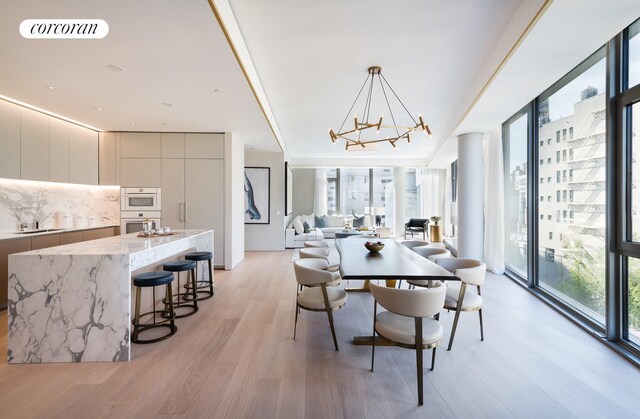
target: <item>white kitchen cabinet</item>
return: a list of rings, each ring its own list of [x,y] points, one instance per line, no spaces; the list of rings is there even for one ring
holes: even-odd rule
[[[185,158],[185,134],[179,133],[161,133],[161,150],[162,158]]]
[[[160,187],[162,178],[161,164],[162,160],[158,158],[122,158],[120,161],[120,183],[122,187]]]
[[[185,158],[191,158],[220,159],[224,159],[224,134],[203,134],[198,133],[194,134],[185,134]]]
[[[98,156],[99,150],[98,137],[98,133],[91,130],[86,130],[85,134],[86,156],[86,178],[85,183],[91,185],[98,185]]]
[[[162,177],[161,186],[162,200],[161,204],[162,210],[162,226],[180,229],[184,228],[185,179],[185,159],[162,159]]]
[[[21,179],[48,181],[49,177],[49,118],[47,115],[24,108],[21,111],[21,146],[20,161]]]
[[[176,229],[214,229],[214,266],[224,266],[224,159],[162,159],[162,225]]]
[[[108,133],[99,133],[99,147],[98,154],[99,162],[98,166],[99,170],[99,185],[118,185],[116,173],[116,163],[117,159],[116,150],[116,134],[107,132]]]
[[[70,160],[69,133],[69,123],[52,117],[50,120],[49,140],[50,144],[49,163],[49,180],[53,182],[69,182]]]
[[[5,178],[20,179],[20,167],[21,159],[20,155],[21,141],[21,127],[20,108],[4,101],[0,100],[0,178]]]
[[[185,228],[190,229],[214,229],[214,266],[224,266],[224,229],[225,225],[224,218],[224,160],[218,159],[185,159]]]
[[[87,148],[86,145],[85,129],[79,126],[71,125],[69,128],[69,182],[72,183],[82,184],[86,183],[87,164],[86,153]]]
[[[160,133],[125,133],[120,133],[120,158],[161,158],[161,138]]]

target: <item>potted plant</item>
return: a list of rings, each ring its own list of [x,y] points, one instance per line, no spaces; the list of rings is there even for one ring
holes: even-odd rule
[[[433,216],[429,219],[434,223],[430,226],[430,238],[432,242],[442,242],[442,237],[441,226],[437,223],[443,218],[439,216]]]

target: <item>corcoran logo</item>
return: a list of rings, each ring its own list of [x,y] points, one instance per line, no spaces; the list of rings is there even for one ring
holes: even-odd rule
[[[98,19],[27,19],[22,21],[19,27],[20,34],[25,38],[32,39],[100,39],[106,37],[109,31],[109,26],[104,20]]]

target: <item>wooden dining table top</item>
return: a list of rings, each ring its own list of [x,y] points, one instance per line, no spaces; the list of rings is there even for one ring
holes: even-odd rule
[[[352,237],[336,240],[336,247],[340,254],[340,273],[343,279],[351,280],[382,279],[427,280],[454,280],[458,279],[455,275],[442,267],[410,250],[399,242],[391,239],[374,240],[382,242],[385,246],[380,252],[376,253],[369,252],[363,244],[367,241],[372,241],[372,239]]]

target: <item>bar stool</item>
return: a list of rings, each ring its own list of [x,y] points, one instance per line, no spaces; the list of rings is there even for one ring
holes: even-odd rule
[[[198,296],[196,300],[204,300],[210,298],[214,295],[212,269],[212,252],[201,251],[203,252],[193,252],[185,255],[185,260],[193,261],[196,262],[196,267],[195,271],[196,279],[196,293],[204,295]],[[209,276],[209,280],[198,280],[198,270],[197,263],[201,261],[208,261]],[[192,287],[188,282],[184,287],[188,290]],[[184,298],[188,300],[192,298],[190,295],[186,294]]]
[[[133,327],[132,342],[143,344],[157,342],[168,338],[176,333],[177,327],[174,321],[176,317],[173,305],[173,298],[171,284],[174,279],[173,273],[169,272],[149,272],[134,276],[133,283],[136,288],[135,316],[132,322]],[[153,287],[153,310],[140,315],[141,295],[142,288]],[[166,327],[170,329],[169,333],[159,337],[151,339],[139,339],[139,334],[147,329]],[[166,285],[164,302],[166,301],[164,310],[155,310],[155,287]],[[153,314],[153,323],[141,324],[139,319]],[[156,321],[156,314],[161,314],[165,320]]]
[[[194,261],[179,260],[163,263],[163,270],[170,272],[177,272],[178,292],[173,304],[176,308],[187,307],[191,309],[191,310],[183,314],[176,314],[175,318],[181,318],[189,316],[198,311],[197,299],[195,281],[195,276],[196,262]],[[180,283],[180,272],[185,272],[190,270],[191,278],[191,282],[193,286],[192,291],[192,295],[187,299],[188,292],[183,293],[179,292],[181,288]]]

